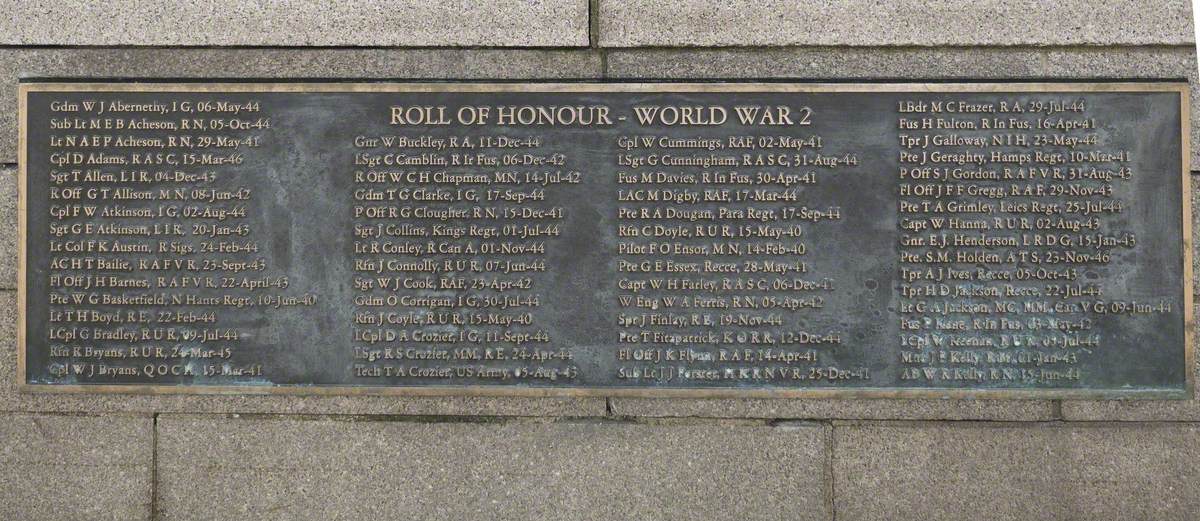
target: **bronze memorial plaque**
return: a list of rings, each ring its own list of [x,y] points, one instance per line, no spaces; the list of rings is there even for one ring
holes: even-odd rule
[[[35,391],[806,397],[1188,397],[1192,380],[1187,83],[824,84],[778,83],[104,83],[27,82],[20,85],[20,272],[19,369],[23,389]]]

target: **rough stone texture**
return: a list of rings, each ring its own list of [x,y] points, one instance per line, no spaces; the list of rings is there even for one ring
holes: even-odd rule
[[[16,169],[11,167],[0,167],[0,289],[15,289],[18,257],[17,245],[18,227],[17,221],[18,187]]]
[[[0,519],[29,521],[74,519],[127,521],[150,518],[152,464],[153,458],[152,421],[150,417],[109,416],[101,417],[18,414],[1,414],[0,422]]]
[[[1194,38],[1188,0],[1081,0],[1046,2],[1039,0],[984,0],[968,3],[945,0],[841,0],[837,2],[816,3],[787,0],[599,0],[599,42],[603,47],[676,46],[686,47],[721,46],[833,45],[844,46],[902,45],[928,46],[1101,45],[1192,44]]]
[[[958,521],[983,518],[991,521],[1066,520],[1193,520],[1200,509],[1200,426],[1184,424],[1110,426],[979,424],[890,425],[835,426],[833,454],[836,519],[860,521]]]
[[[803,419],[927,419],[1040,421],[1054,419],[1054,408],[1052,402],[1044,400],[906,400],[884,399],[860,400],[788,399],[711,399],[699,400],[677,399],[638,399],[612,398],[611,403],[614,414],[625,416],[724,418]]]
[[[1194,46],[1182,47],[1094,48],[973,48],[968,51],[959,49],[823,48],[791,49],[651,50],[623,50],[610,52],[607,59],[607,74],[614,78],[723,78],[732,79],[783,78],[803,80],[913,80],[983,80],[1042,79],[1068,81],[1130,79],[1188,79],[1192,85],[1191,149],[1193,170],[1200,170],[1200,86],[1196,78],[1197,64]]]
[[[588,5],[586,0],[494,0],[483,2],[456,0],[341,0],[336,2],[305,0],[283,2],[224,0],[198,2],[182,0],[110,0],[102,3],[73,0],[4,0],[0,2],[0,45],[29,45],[326,46],[582,46],[588,45]]]
[[[825,47],[774,49],[628,49],[609,51],[607,72],[613,78],[727,78],[738,79],[771,78],[869,80],[904,79],[980,79],[985,80],[1058,78],[1064,80],[1128,78],[1194,78],[1196,71],[1195,50],[1190,46],[1177,47],[1087,48],[1024,47],[1018,48],[974,48],[967,52],[957,49],[933,48],[851,48]]]
[[[59,394],[20,392],[16,389],[16,328],[17,312],[16,291],[0,291],[0,411],[56,411],[96,413],[105,412],[223,412],[301,414],[372,415],[575,416],[602,416],[606,406],[604,398],[517,398],[495,397],[399,397],[377,396],[366,397],[332,396],[208,395]]]
[[[159,507],[165,520],[253,519],[258,520],[384,519],[398,516],[417,519],[536,519],[593,520],[664,519],[693,514],[712,519],[828,520],[826,497],[827,427],[800,425],[783,428],[759,426],[640,425],[611,423],[451,423],[307,421],[164,416],[159,419]]]
[[[178,79],[249,78],[267,80],[276,78],[307,79],[427,79],[589,78],[601,76],[601,63],[598,54],[586,51],[500,50],[267,49],[106,49],[0,48],[0,163],[16,163],[17,136],[17,78],[108,78],[131,79],[157,78]]]

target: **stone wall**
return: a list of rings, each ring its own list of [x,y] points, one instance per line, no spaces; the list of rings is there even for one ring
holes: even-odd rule
[[[1187,0],[976,0],[840,0],[831,4],[785,0],[346,0],[338,1],[2,0],[0,9],[0,280],[0,519],[112,520],[545,519],[1029,520],[1188,519],[1200,518],[1200,401],[713,400],[222,396],[159,396],[28,394],[16,392],[16,84],[19,78],[206,78],[537,79],[541,78],[1044,79],[1186,78],[1197,85],[1191,9]],[[1192,135],[1193,167],[1200,175],[1200,139]]]

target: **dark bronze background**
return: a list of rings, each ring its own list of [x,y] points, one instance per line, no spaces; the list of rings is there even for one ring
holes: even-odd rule
[[[236,392],[705,396],[1185,397],[1191,382],[1189,221],[1186,168],[1186,84],[903,84],[899,85],[693,84],[108,84],[28,83],[21,86],[21,274],[20,370],[25,389],[114,392]],[[1136,250],[1118,255],[1112,265],[1092,269],[1087,278],[1131,294],[1170,301],[1174,311],[1149,319],[1095,316],[1097,331],[1106,344],[1078,364],[1087,380],[1035,386],[966,381],[933,386],[898,379],[898,189],[897,100],[938,100],[945,92],[969,101],[1025,100],[1053,92],[1087,100],[1111,146],[1136,151],[1132,164],[1138,173],[1117,196],[1131,209],[1120,223],[1139,238]],[[116,377],[99,382],[52,375],[48,340],[49,204],[49,99],[148,101],[204,99],[215,93],[231,101],[258,99],[278,129],[224,178],[231,185],[251,187],[256,195],[247,218],[272,269],[288,275],[292,291],[317,297],[317,305],[281,312],[253,309],[223,315],[224,325],[250,334],[238,344],[233,365],[262,363],[270,368],[260,377],[204,376]],[[800,315],[806,328],[843,330],[846,341],[836,349],[822,349],[820,366],[869,367],[870,380],[832,383],[827,381],[632,382],[615,378],[617,341],[616,198],[616,136],[677,133],[665,127],[638,128],[629,106],[654,103],[804,105],[813,107],[813,125],[793,128],[687,128],[686,135],[725,139],[737,135],[821,134],[831,151],[855,152],[861,162],[803,192],[815,206],[838,205],[845,220],[805,238],[816,275],[836,280],[822,308]],[[543,303],[532,312],[539,325],[573,358],[546,365],[577,370],[577,377],[556,380],[410,379],[401,384],[351,377],[353,316],[351,206],[354,134],[402,134],[387,123],[389,105],[607,105],[628,119],[606,128],[426,127],[405,131],[438,136],[547,136],[545,149],[562,150],[583,175],[580,184],[548,191],[543,207],[564,206],[563,234],[547,250],[548,271],[531,275]],[[721,363],[692,362],[695,368],[721,368]]]

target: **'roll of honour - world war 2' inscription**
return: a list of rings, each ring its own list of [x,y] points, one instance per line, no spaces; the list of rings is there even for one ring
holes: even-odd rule
[[[1185,84],[758,84],[30,83],[21,84],[21,258],[20,379],[27,390],[113,391],[553,394],[736,396],[1183,397],[1190,388],[1190,287]]]

